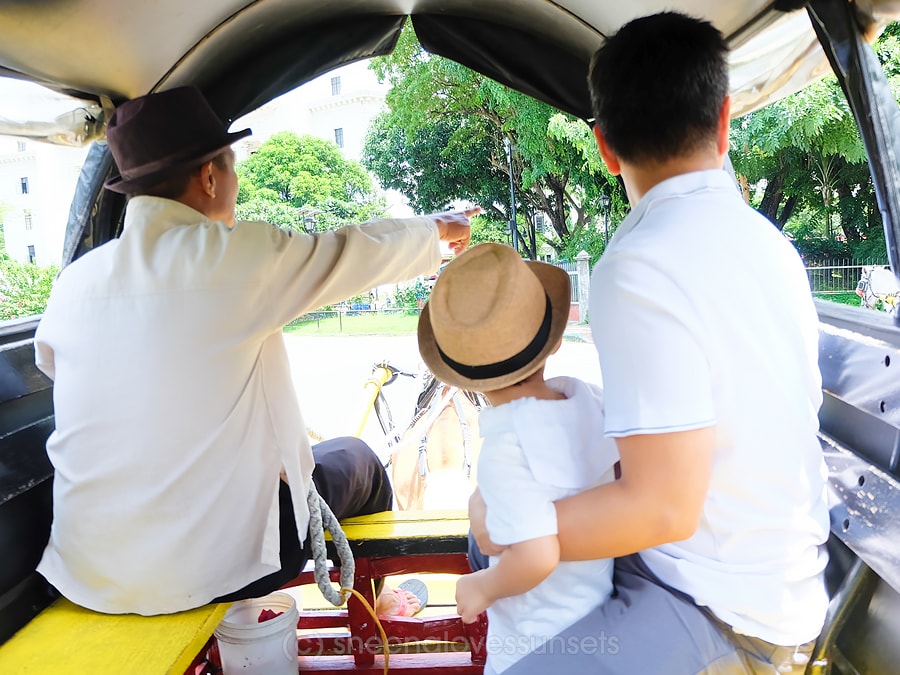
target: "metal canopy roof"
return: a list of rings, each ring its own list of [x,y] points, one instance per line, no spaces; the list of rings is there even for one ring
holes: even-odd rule
[[[588,60],[603,38],[636,16],[672,9],[709,19],[723,32],[732,47],[732,92],[736,116],[792,92],[828,70],[805,11],[784,14],[778,7],[801,6],[799,2],[690,0],[675,2],[636,0],[627,3],[595,0],[272,0],[156,0],[149,2],[110,0],[50,0],[23,2],[6,0],[0,13],[0,74],[30,80],[85,98],[106,96],[117,102],[156,89],[191,82],[203,87],[222,116],[230,120],[339,65],[391,51],[408,15],[424,46],[580,117],[590,116],[585,77]],[[863,24],[878,25],[900,13],[898,0],[869,0],[858,3]]]

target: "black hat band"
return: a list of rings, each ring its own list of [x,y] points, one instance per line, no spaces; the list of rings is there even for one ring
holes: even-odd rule
[[[524,367],[534,360],[545,346],[550,335],[552,320],[552,308],[549,296],[545,292],[545,313],[542,323],[533,339],[523,350],[511,357],[502,361],[491,364],[472,366],[458,363],[445,354],[435,340],[435,345],[442,360],[452,369],[459,374],[471,380],[484,380],[504,376],[514,372]]]

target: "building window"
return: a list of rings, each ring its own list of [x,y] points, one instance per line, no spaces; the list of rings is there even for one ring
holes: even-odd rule
[[[341,80],[340,76],[336,76],[331,78],[331,87],[332,95],[335,96],[339,95],[341,92]]]
[[[33,225],[32,220],[32,213],[28,210],[24,210],[24,220],[25,230],[32,230]]]
[[[29,263],[34,263],[35,261],[35,246],[33,245],[27,245]]]
[[[344,148],[344,134],[342,128],[334,128],[334,134],[335,142],[340,148]]]
[[[28,177],[21,177],[20,180],[21,194],[28,194],[29,190]]]
[[[18,152],[24,152],[26,149],[26,142],[24,141],[19,140],[18,142],[17,140],[17,146]]]

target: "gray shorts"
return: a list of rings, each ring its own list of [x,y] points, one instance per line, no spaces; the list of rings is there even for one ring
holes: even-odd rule
[[[707,610],[699,607],[688,596],[663,584],[647,567],[637,554],[615,560],[614,594],[602,605],[505,671],[502,675],[544,675],[548,673],[589,675],[716,675],[804,673],[814,646],[814,641],[794,647],[777,646],[756,638],[736,634]]]

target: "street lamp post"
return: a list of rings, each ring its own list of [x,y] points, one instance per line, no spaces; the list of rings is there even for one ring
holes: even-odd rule
[[[605,250],[609,237],[608,233],[609,215],[609,208],[610,200],[609,196],[604,193],[599,196],[598,201],[603,214],[604,230],[604,250]]]
[[[512,150],[515,146],[512,145],[509,138],[505,136],[504,144],[508,166],[510,193],[510,207],[511,219],[509,223],[512,247],[518,252],[518,231],[516,223],[516,210],[515,201],[514,180],[512,162]]]
[[[315,208],[307,205],[296,210],[299,217],[302,223],[302,226],[305,232],[312,234],[316,232],[318,228],[318,216],[323,212]]]

